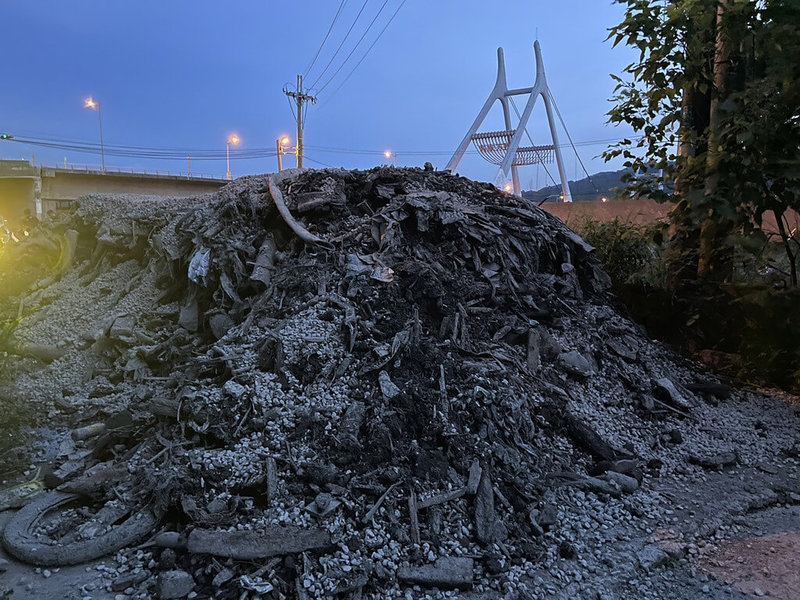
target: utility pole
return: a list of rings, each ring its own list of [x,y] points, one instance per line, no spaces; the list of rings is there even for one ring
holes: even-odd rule
[[[297,87],[296,91],[290,91],[285,88],[282,91],[289,97],[295,99],[297,108],[296,112],[297,124],[297,151],[296,156],[298,168],[303,168],[303,104],[308,101],[316,103],[316,98],[303,92],[303,75],[297,75]]]

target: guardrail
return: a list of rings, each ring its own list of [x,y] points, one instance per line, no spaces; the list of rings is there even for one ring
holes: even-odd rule
[[[223,181],[226,178],[219,176],[199,173],[163,171],[120,167],[103,167],[99,165],[95,165],[68,163],[37,163],[36,166],[64,171],[104,173],[111,173],[141,175],[149,175],[186,178],[192,179],[211,180]]]

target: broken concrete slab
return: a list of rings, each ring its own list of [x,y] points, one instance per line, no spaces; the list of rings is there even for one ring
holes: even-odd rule
[[[402,583],[410,585],[418,585],[426,587],[434,587],[444,590],[468,590],[472,588],[474,563],[472,558],[458,557],[441,557],[432,565],[425,565],[413,567],[400,567],[397,572],[397,578]]]
[[[275,525],[262,530],[222,531],[195,529],[191,532],[188,538],[187,550],[194,554],[205,554],[237,560],[254,560],[308,551],[321,552],[331,549],[331,535],[322,529]]]

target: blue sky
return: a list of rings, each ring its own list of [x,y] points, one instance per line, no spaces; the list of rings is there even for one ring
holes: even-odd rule
[[[101,101],[105,144],[165,148],[186,148],[224,151],[227,136],[236,132],[242,139],[241,149],[273,148],[279,134],[295,136],[292,112],[281,89],[307,69],[340,5],[340,0],[289,2],[229,0],[139,0],[132,2],[102,0],[14,1],[0,3],[2,74],[0,90],[0,132],[98,143],[97,115],[82,106],[86,96]],[[497,46],[504,46],[509,86],[530,86],[534,80],[533,41],[541,41],[550,87],[576,143],[624,137],[630,132],[605,125],[613,88],[609,73],[617,73],[635,57],[629,49],[604,42],[608,28],[619,21],[623,11],[609,0],[493,0],[408,0],[358,68],[344,80],[403,0],[386,0],[386,6],[360,45],[311,107],[306,123],[305,143],[309,166],[329,165],[363,169],[385,162],[382,150],[396,150],[398,164],[421,166],[427,160],[442,169],[489,93],[495,79]],[[99,164],[100,156],[0,142],[0,158],[17,158],[35,153],[37,161]],[[315,82],[364,2],[348,0],[306,82]],[[339,55],[315,86],[318,90],[336,70],[385,1],[369,0]],[[187,160],[153,160],[136,157],[107,157],[106,165],[178,171],[187,170]],[[475,155],[466,156],[458,171],[475,179],[493,180],[497,169]],[[237,159],[234,152],[233,175],[275,171],[276,158]],[[603,151],[603,144],[577,148],[590,173],[617,167],[592,158]],[[537,104],[531,129],[536,143],[548,143],[543,109]],[[222,159],[192,162],[194,172],[224,175],[226,162]],[[530,166],[522,171],[523,189],[548,184],[545,173]],[[568,177],[583,176],[571,150],[565,150]],[[500,128],[500,110],[497,106],[484,129]],[[520,112],[525,98],[517,98]]]

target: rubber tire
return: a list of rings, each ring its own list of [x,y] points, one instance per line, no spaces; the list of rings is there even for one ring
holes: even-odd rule
[[[2,543],[9,554],[22,562],[43,567],[58,567],[84,563],[114,553],[121,549],[135,544],[141,541],[157,527],[163,515],[154,514],[148,507],[132,515],[124,522],[111,528],[108,532],[97,538],[73,542],[65,546],[54,544],[42,543],[42,539],[33,537],[32,531],[42,517],[63,505],[81,498],[77,495],[60,492],[50,492],[35,500],[17,512],[7,524],[2,536]]]

